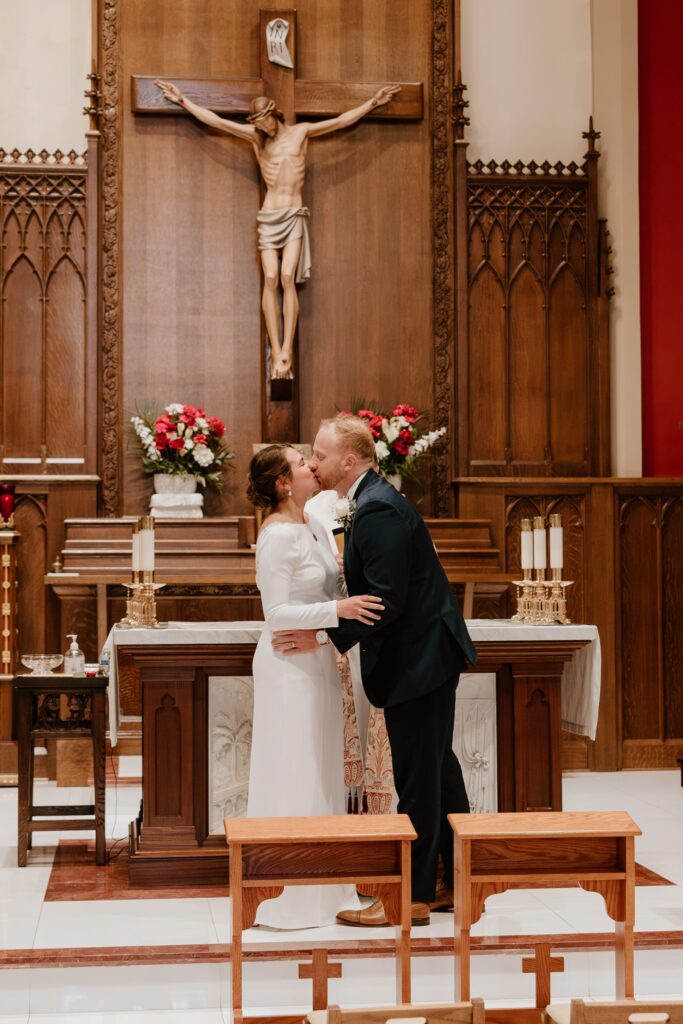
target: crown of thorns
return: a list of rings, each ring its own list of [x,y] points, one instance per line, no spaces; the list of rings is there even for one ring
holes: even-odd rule
[[[270,99],[264,108],[256,113],[247,116],[246,121],[256,126],[257,126],[267,118],[273,115],[276,111],[276,105],[274,100]]]

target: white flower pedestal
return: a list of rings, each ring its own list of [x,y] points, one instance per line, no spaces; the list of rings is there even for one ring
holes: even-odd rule
[[[150,499],[150,514],[157,518],[171,518],[194,519],[203,518],[203,493],[197,493],[197,481],[195,476],[191,474],[182,475],[176,474],[153,474],[155,492]]]

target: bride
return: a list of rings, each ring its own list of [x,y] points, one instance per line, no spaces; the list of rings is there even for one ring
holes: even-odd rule
[[[271,444],[256,454],[250,464],[248,498],[267,513],[256,547],[256,576],[266,622],[254,656],[254,710],[248,805],[248,817],[337,815],[344,813],[342,701],[335,652],[324,630],[337,625],[339,619],[354,619],[372,625],[384,609],[378,596],[342,597],[339,587],[340,570],[322,525],[303,511],[317,484],[302,454],[285,444]],[[283,930],[332,925],[340,909],[359,905],[353,885],[307,885],[286,887],[282,895],[259,905],[255,923]],[[288,658],[274,652],[271,642],[275,629],[320,629],[320,649]]]

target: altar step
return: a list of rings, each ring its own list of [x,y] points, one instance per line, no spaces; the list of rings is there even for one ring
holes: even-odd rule
[[[254,516],[236,516],[195,520],[166,520],[156,523],[156,577],[159,582],[178,583],[229,583],[254,581],[254,552],[251,546],[257,536]],[[68,519],[65,523],[66,540],[60,559],[62,573],[67,574],[58,583],[69,584],[69,574],[95,579],[99,583],[128,581],[132,556],[131,526],[135,519],[128,517],[119,519]],[[454,582],[463,582],[459,574],[482,576],[502,571],[500,550],[494,545],[490,520],[481,519],[429,519],[425,520],[445,569]],[[49,582],[57,583],[54,575]]]

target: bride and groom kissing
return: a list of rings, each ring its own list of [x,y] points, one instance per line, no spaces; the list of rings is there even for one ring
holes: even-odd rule
[[[426,526],[412,504],[376,472],[374,442],[368,427],[358,418],[346,415],[322,422],[308,463],[294,447],[272,444],[255,454],[250,466],[248,497],[267,513],[256,544],[256,575],[266,623],[254,657],[254,712],[248,807],[249,817],[344,814],[342,703],[336,657],[359,644],[363,686],[371,704],[384,710],[400,813],[407,813],[418,835],[412,846],[412,923],[428,924],[430,909],[447,909],[452,905],[453,845],[447,814],[470,811],[461,769],[452,747],[456,688],[461,671],[477,656]],[[260,905],[255,923],[284,930],[340,923],[368,926],[387,925],[381,901],[363,906],[352,886],[310,886],[287,887],[281,896]],[[343,569],[348,597],[340,590],[340,566],[325,526],[305,510],[306,501],[320,488],[350,499],[354,514],[345,531]],[[443,881],[436,890],[439,853],[444,865]]]

